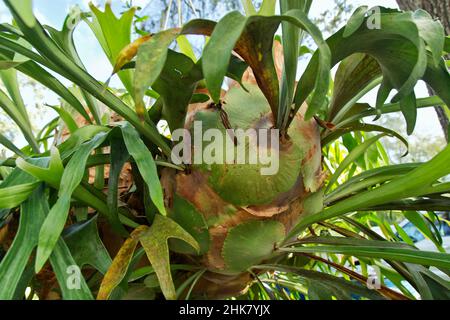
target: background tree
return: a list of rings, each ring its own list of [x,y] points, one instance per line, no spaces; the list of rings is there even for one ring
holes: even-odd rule
[[[227,12],[234,10],[243,10],[240,0],[222,0],[224,1],[212,0],[207,1],[199,0],[185,0],[181,1],[167,0],[155,0],[148,3],[142,10],[140,14],[142,18],[141,25],[147,31],[154,32],[159,30],[165,26],[176,26],[181,24],[179,22],[188,21],[194,18],[206,18],[214,20],[218,19]],[[325,36],[330,35],[339,29],[344,21],[353,12],[353,6],[346,0],[334,0],[335,5],[322,11],[313,21],[319,26]],[[252,1],[256,8],[260,7],[262,0]],[[156,10],[163,13],[160,15],[155,15]],[[132,2],[127,6],[133,6]]]

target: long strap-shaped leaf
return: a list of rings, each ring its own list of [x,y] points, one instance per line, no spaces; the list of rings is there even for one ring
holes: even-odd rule
[[[0,299],[5,300],[13,299],[23,273],[28,263],[31,255],[38,242],[39,231],[48,211],[48,206],[46,202],[45,190],[41,187],[36,190],[21,207],[19,229],[12,245],[3,259],[0,264]],[[81,275],[78,279],[80,288],[67,288],[68,275],[67,271],[70,266],[77,266],[70,252],[62,239],[59,239],[54,251],[50,259],[54,271],[57,277],[64,299],[73,300],[87,300],[92,299],[92,295],[84,279]]]
[[[123,235],[127,235],[128,233],[121,223],[119,219],[118,210],[118,197],[119,189],[118,191],[119,178],[124,165],[128,161],[130,157],[126,149],[126,147],[122,139],[111,136],[110,170],[108,185],[107,203],[109,208],[109,212],[108,219],[113,227],[118,233]]]
[[[51,69],[62,74],[85,90],[100,101],[132,123],[140,133],[147,137],[151,141],[161,148],[166,155],[170,156],[171,151],[167,144],[159,133],[155,125],[148,121],[144,123],[122,100],[107,90],[105,91],[103,86],[84,70],[70,59],[64,51],[51,39],[37,20],[35,20],[32,26],[26,23],[26,17],[11,0],[4,0],[5,4],[7,5],[15,19],[26,40],[31,43],[34,47],[42,56],[34,54],[28,50],[19,47],[23,54],[33,59],[36,58]],[[31,3],[29,2],[25,5],[27,9],[26,12],[31,11]]]
[[[92,151],[97,148],[106,140],[107,134],[103,132],[96,136],[90,141],[82,145],[72,157],[64,171],[61,181],[61,186],[58,194],[59,198],[55,205],[53,206],[42,227],[40,233],[36,261],[36,271],[40,271],[43,266],[51,254],[65,225],[69,211],[72,194],[81,182],[84,175],[86,162]]]
[[[295,91],[299,53],[299,47],[304,34],[299,28],[287,22],[283,22],[282,25],[283,52],[284,56],[284,68],[281,82],[279,113],[277,121],[277,127],[280,128],[287,119],[292,104]],[[282,0],[280,3],[280,11],[282,15],[292,9],[299,9],[308,14],[312,1],[310,0]]]
[[[29,123],[29,119],[23,115],[20,108],[19,109],[1,89],[0,92],[0,106],[13,120],[19,127],[25,138],[30,144],[35,152],[39,152],[39,147],[37,142],[30,127]]]
[[[309,216],[302,220],[289,234],[288,239],[296,235],[307,226],[317,222],[333,218],[360,209],[380,205],[386,203],[411,197],[416,197],[425,194],[430,194],[430,188],[437,180],[450,173],[450,168],[447,163],[450,163],[450,146],[448,146],[434,158],[411,172],[401,177],[396,180],[372,190],[361,193],[340,202],[315,215]]]
[[[0,76],[5,87],[11,99],[14,103],[16,107],[22,115],[28,122],[28,125],[31,126],[25,104],[21,95],[16,70],[12,69],[6,70],[0,70]]]
[[[450,254],[417,250],[404,244],[392,243],[383,241],[330,237],[328,238],[314,238],[299,242],[303,244],[322,244],[319,246],[298,246],[285,248],[281,248],[280,251],[299,253],[336,253],[363,257],[385,259],[439,267],[450,269]]]
[[[319,284],[325,284],[335,295],[339,295],[340,297],[350,299],[352,294],[356,294],[370,299],[379,300],[384,299],[377,291],[371,290],[361,285],[324,273],[311,270],[306,270],[302,268],[278,264],[274,264],[272,265],[259,265],[254,267],[255,270],[276,270],[283,272],[295,274],[300,277]]]
[[[30,59],[14,66],[17,70],[39,82],[49,89],[57,94],[62,98],[88,121],[90,121],[90,118],[83,106],[75,96],[57,79],[38,64]],[[21,47],[21,43],[16,43],[10,39],[5,38],[0,36],[1,41],[3,45],[0,45],[0,59],[5,60],[14,58],[15,52],[8,50],[14,50],[14,48],[22,48],[24,51],[28,49]],[[9,47],[7,51],[1,47],[8,47],[8,44],[14,46],[11,48]]]
[[[14,144],[12,141],[2,134],[0,132],[0,144],[7,148],[8,149],[13,152],[17,155],[22,157],[25,156],[23,152],[16,146]]]
[[[394,165],[376,169],[367,171],[367,175],[362,174],[352,178],[347,181],[325,196],[324,201],[327,203],[331,203],[343,198],[363,189],[381,184],[403,175],[410,172],[419,166],[419,164],[403,164],[401,165]]]
[[[35,183],[29,183],[8,187],[4,188],[0,188],[0,209],[8,209],[15,208],[27,199],[31,195],[38,185],[39,183],[33,182]]]
[[[164,204],[163,193],[157,170],[157,167],[152,155],[140,137],[138,133],[133,127],[128,124],[123,124],[122,130],[124,141],[129,153],[134,159],[145,182],[149,189],[151,199],[161,214],[166,215],[166,211]]]
[[[336,183],[341,175],[345,170],[349,166],[368,150],[368,148],[378,141],[381,138],[386,134],[381,134],[376,136],[369,139],[360,145],[354,148],[350,153],[339,166],[334,173],[330,180],[326,190],[327,191]]]
[[[60,182],[62,177],[64,168],[57,148],[51,148],[51,158],[38,158],[43,161],[39,165],[29,159],[33,163],[31,163],[19,158],[16,162],[18,168],[20,168],[19,172],[25,172],[41,181],[45,182],[52,188],[59,190],[61,186]],[[107,196],[102,192],[94,188],[88,184],[83,182],[73,191],[73,198],[96,210],[109,218],[110,214],[107,202]],[[133,227],[139,226],[131,220],[126,218],[121,214],[119,217],[124,224]],[[3,187],[18,185],[16,184],[8,184]],[[100,165],[104,162],[100,161]]]
[[[8,300],[13,298],[15,290],[19,282],[21,276],[29,260],[31,253],[37,244],[39,231],[41,225],[44,218],[43,208],[39,205],[42,194],[42,189],[41,192],[35,191],[21,207],[21,212],[19,226],[16,236],[12,245],[3,259],[0,264],[0,300]]]
[[[34,61],[26,59],[25,61],[20,61],[20,63],[14,66],[17,70],[34,79],[42,84],[57,94],[66,101],[88,121],[90,121],[90,118],[83,106],[73,94],[57,79],[42,67],[38,64]],[[10,50],[14,48],[8,48],[9,50],[6,50],[1,47],[7,47],[8,43],[20,48],[22,45],[26,45],[26,40],[21,39],[15,42],[11,39],[0,37],[3,45],[0,45],[0,59],[5,60],[16,60],[16,56],[20,56],[19,53]],[[15,101],[20,101],[18,90],[13,83],[11,83],[9,92],[16,92],[11,97],[16,97]],[[28,49],[21,47],[26,51]]]
[[[88,121],[91,122],[90,118],[88,114],[79,100],[56,78],[50,73],[36,63],[32,61],[28,61],[16,67],[17,70],[34,79],[39,82],[52,91],[58,95],[63,99],[73,108]]]

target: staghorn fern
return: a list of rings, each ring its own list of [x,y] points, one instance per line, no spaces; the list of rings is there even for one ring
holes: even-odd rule
[[[450,291],[448,281],[432,271],[434,266],[448,275],[450,262],[434,223],[447,223],[432,212],[448,210],[450,185],[439,180],[449,174],[450,151],[448,147],[427,163],[390,166],[379,140],[389,134],[408,144],[397,132],[362,122],[362,118],[402,111],[411,134],[416,123],[416,108],[449,104],[450,76],[443,60],[445,39],[441,26],[424,11],[409,13],[383,9],[373,17],[366,8],[359,8],[345,27],[326,40],[307,16],[312,1],[281,1],[281,15],[275,16],[275,1],[265,1],[258,13],[247,1],[248,17],[233,11],[218,22],[196,19],[180,28],[165,30],[130,43],[134,8],[117,18],[107,3],[105,12],[91,6],[92,14],[83,14],[128,92],[123,96],[90,76],[78,56],[72,40],[72,30],[64,27],[61,31],[40,25],[32,13],[31,1],[5,1],[18,26],[3,24],[0,33],[0,58],[3,64],[37,80],[59,95],[74,110],[58,113],[70,133],[67,139],[47,148],[53,132],[59,130],[57,123],[50,123],[37,138],[27,128],[27,111],[18,104],[17,90],[3,95],[0,105],[22,130],[31,146],[20,149],[4,137],[0,142],[17,155],[0,163],[13,171],[1,170],[0,199],[2,230],[8,230],[11,220],[20,217],[19,229],[8,236],[15,239],[0,262],[0,299],[21,299],[27,287],[50,286],[39,276],[49,271],[48,260],[59,284],[54,290],[64,299],[124,299],[142,291],[140,298],[154,298],[160,291],[168,299],[184,298],[313,299],[352,299],[356,296],[369,299],[414,299],[416,291],[422,299],[447,299]],[[178,128],[192,129],[194,119],[208,128],[219,129],[224,140],[230,137],[225,129],[263,128],[280,131],[280,171],[271,177],[258,174],[262,164],[171,164],[172,138],[161,134],[155,125],[165,119],[172,134]],[[419,251],[398,224],[396,236],[382,213],[392,211],[407,218],[436,245],[438,252]],[[192,34],[210,37],[201,58],[195,62],[185,50],[170,50],[175,39]],[[303,76],[296,82],[299,40],[308,32],[319,46]],[[383,279],[392,280],[398,291],[381,285],[372,291],[365,287],[369,277],[367,266],[378,266]],[[422,78],[437,92],[437,97],[416,100],[413,87]],[[83,269],[79,291],[67,287],[67,268],[74,265]],[[381,83],[376,108],[357,103],[360,97]],[[118,191],[119,179],[125,165],[132,167],[132,185],[121,195]],[[63,86],[47,69],[73,82],[82,92],[81,99]],[[117,114],[110,118],[101,113],[101,103]],[[379,19],[382,29],[369,28],[368,19]],[[384,237],[369,228],[374,222],[382,227]],[[339,69],[331,86],[331,68],[340,62]],[[390,91],[398,90],[391,104],[384,104]],[[274,34],[282,26],[282,50]],[[223,92],[224,77],[234,79]],[[72,118],[71,111],[84,118],[83,123]],[[95,167],[95,180],[85,172]],[[37,291],[38,297],[46,299],[45,290]],[[148,95],[154,99],[150,108]]]

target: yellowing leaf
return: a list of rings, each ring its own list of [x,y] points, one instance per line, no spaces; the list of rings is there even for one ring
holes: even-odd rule
[[[153,225],[147,230],[140,234],[139,239],[146,253],[149,260],[157,275],[161,289],[166,299],[171,300],[176,299],[176,291],[174,286],[170,269],[170,265],[168,241],[171,237],[185,241],[198,251],[200,251],[200,248],[196,240],[187,232],[171,219],[160,215],[156,215],[154,220]]]
[[[158,78],[162,71],[166,62],[169,45],[174,41],[179,34],[179,29],[170,29],[161,32],[155,35],[141,46],[138,51],[138,53],[134,78],[134,98],[137,112],[141,119],[143,118],[145,110],[143,99],[149,86],[153,85]]]
[[[127,239],[117,254],[112,263],[102,282],[97,296],[97,300],[108,300],[110,296],[113,291],[120,283],[126,274],[127,271],[134,252],[138,243],[138,235],[147,230],[149,226],[141,226],[134,230],[129,239]]]
[[[136,56],[139,49],[141,45],[150,40],[152,36],[151,35],[148,35],[141,37],[136,40],[125,47],[121,50],[117,57],[113,72],[113,74],[115,74],[120,71],[123,66],[129,62]]]

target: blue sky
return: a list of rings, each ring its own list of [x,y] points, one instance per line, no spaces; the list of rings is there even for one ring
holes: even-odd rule
[[[97,79],[101,81],[105,81],[113,69],[90,30],[85,24],[81,24],[77,29],[75,36],[75,42],[80,55],[90,73]],[[34,0],[34,11],[36,16],[43,24],[47,24],[57,28],[60,28],[69,10],[72,6],[77,5],[84,9],[88,9],[89,0]],[[434,112],[431,108],[426,110],[419,110],[419,119],[417,129],[417,134],[424,134],[441,135],[441,131]],[[388,7],[397,7],[395,0],[349,0],[356,7],[360,5],[380,5]],[[321,0],[314,3],[313,7],[312,14],[316,15],[325,10],[333,7],[333,0]],[[10,17],[8,11],[3,3],[4,2],[0,2],[0,22],[10,22]],[[120,0],[113,0],[112,3],[116,12],[119,13],[124,2]],[[425,87],[422,83],[417,90],[417,95],[420,97],[426,96],[427,92]],[[372,92],[362,99],[373,105],[376,95]],[[144,6],[153,0],[134,0],[133,5]],[[25,101],[33,101],[34,99],[32,91],[25,91]],[[49,94],[47,103],[56,103],[57,98]],[[104,0],[92,1],[97,4],[104,4]],[[117,79],[113,79],[112,85],[119,85]]]

